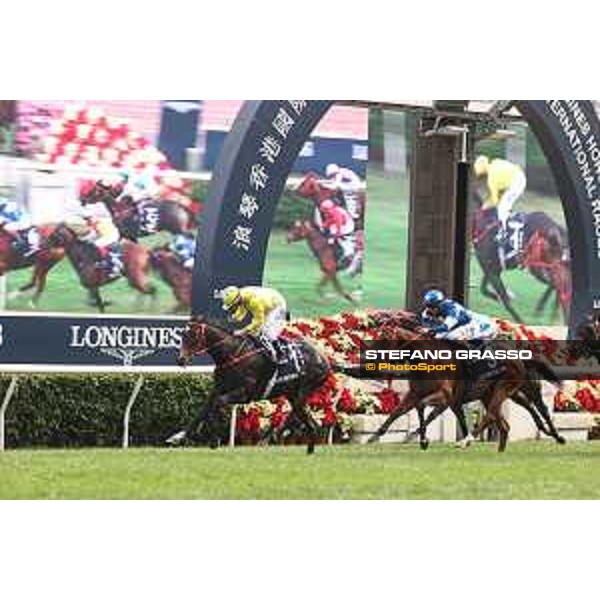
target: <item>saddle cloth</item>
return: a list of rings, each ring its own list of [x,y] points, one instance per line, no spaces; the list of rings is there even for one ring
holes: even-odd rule
[[[487,382],[502,376],[506,371],[505,363],[489,359],[491,360],[482,360],[470,361],[468,364],[467,369],[469,376],[472,381]]]
[[[506,262],[518,257],[524,252],[524,245],[526,221],[526,215],[523,213],[516,213],[510,217],[507,223],[507,234],[504,240],[500,242],[503,248],[504,255]]]
[[[265,388],[264,397],[277,396],[280,390],[285,389],[289,383],[298,379],[305,373],[305,369],[306,363],[301,343],[296,341],[281,339],[281,338],[274,343],[277,366],[275,371]]]
[[[141,203],[138,208],[139,220],[139,227],[141,235],[151,235],[158,232],[160,221],[160,217],[159,208],[156,203],[153,202]]]

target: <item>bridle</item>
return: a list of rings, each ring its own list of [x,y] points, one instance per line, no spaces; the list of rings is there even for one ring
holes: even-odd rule
[[[184,338],[184,344],[196,345],[190,354],[196,356],[203,354],[209,354],[217,349],[226,343],[227,339],[223,338],[211,344],[207,344],[207,339],[206,332],[208,328],[208,324],[204,322],[194,322],[188,329],[184,336],[193,331],[194,340],[188,342],[187,338]],[[251,343],[249,338],[242,338],[242,342],[236,352],[226,361],[218,366],[222,369],[226,369],[239,363],[260,353],[260,350],[252,346],[251,350],[247,352],[243,352],[249,343]]]

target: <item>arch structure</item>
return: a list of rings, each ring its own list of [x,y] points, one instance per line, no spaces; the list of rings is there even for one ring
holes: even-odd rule
[[[227,285],[259,285],[262,281],[269,238],[277,205],[297,157],[315,127],[335,102],[325,100],[256,100],[244,104],[225,143],[215,170],[203,219],[201,236],[198,244],[193,289],[193,314],[218,313],[219,307],[216,295]],[[512,101],[538,138],[555,178],[562,203],[569,232],[573,282],[573,298],[570,323],[571,332],[591,312],[600,309],[600,123],[591,101],[537,100]]]

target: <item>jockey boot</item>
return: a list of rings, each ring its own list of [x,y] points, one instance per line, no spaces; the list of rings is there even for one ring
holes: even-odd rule
[[[110,277],[115,277],[120,276],[123,270],[123,264],[119,255],[114,253],[109,253]]]
[[[25,253],[25,256],[30,256],[38,252],[41,242],[39,232],[33,227],[24,232],[22,237],[25,239],[28,249]]]
[[[508,236],[508,232],[505,225],[501,223],[498,232],[496,236],[496,240],[498,249],[498,257],[501,265],[504,270],[506,263],[507,257],[508,251],[507,253]]]

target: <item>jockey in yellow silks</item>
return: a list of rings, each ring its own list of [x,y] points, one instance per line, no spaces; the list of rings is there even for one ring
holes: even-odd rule
[[[507,233],[507,223],[515,204],[525,191],[527,184],[526,175],[521,167],[509,161],[501,159],[490,160],[487,156],[479,156],[476,161],[474,167],[476,178],[486,177],[489,194],[485,207],[495,207],[502,229],[501,234],[505,237]]]
[[[259,338],[275,358],[275,345],[287,322],[287,304],[283,296],[276,290],[264,287],[248,287],[240,288],[232,286],[225,289],[221,294],[224,311],[236,322],[242,324],[249,316],[251,321],[236,333],[241,334],[251,334]]]

